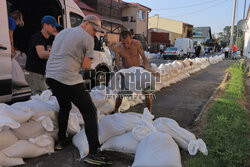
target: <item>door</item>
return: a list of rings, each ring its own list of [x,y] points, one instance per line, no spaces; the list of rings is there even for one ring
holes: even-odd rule
[[[11,48],[9,36],[8,20],[7,7],[6,0],[0,0],[0,46],[0,102],[5,102],[10,100],[11,98],[12,91],[11,80],[12,76],[11,71],[12,73],[11,66]]]

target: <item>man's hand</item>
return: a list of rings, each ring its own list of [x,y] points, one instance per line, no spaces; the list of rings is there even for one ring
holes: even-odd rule
[[[89,57],[85,56],[82,63],[82,69],[87,69],[91,68],[91,61]]]

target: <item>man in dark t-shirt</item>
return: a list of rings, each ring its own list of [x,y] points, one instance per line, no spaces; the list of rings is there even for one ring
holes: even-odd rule
[[[38,94],[47,89],[47,85],[46,84],[44,74],[45,76],[45,72],[47,60],[50,54],[50,52],[53,40],[53,36],[57,34],[57,30],[55,29],[60,26],[57,24],[56,19],[52,16],[44,16],[41,22],[42,26],[42,30],[34,34],[31,38],[29,43],[29,47],[27,55],[26,67],[25,69],[27,74],[25,77],[31,89],[33,95]]]

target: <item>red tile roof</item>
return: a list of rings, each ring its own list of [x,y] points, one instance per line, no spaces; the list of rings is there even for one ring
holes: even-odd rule
[[[86,16],[92,14],[90,15],[94,15],[97,16],[101,21],[101,18],[99,14],[98,15],[97,11],[81,1],[82,0],[74,0],[74,1],[79,7]]]

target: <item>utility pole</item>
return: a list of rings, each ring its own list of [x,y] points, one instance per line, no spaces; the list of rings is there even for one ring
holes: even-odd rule
[[[245,19],[245,14],[246,4],[246,0],[245,0],[244,7],[243,19]]]
[[[233,35],[234,29],[235,17],[236,3],[237,0],[234,0],[233,12],[232,21],[231,31],[230,42],[229,48],[230,50],[230,54],[231,56],[231,52],[233,44]]]

